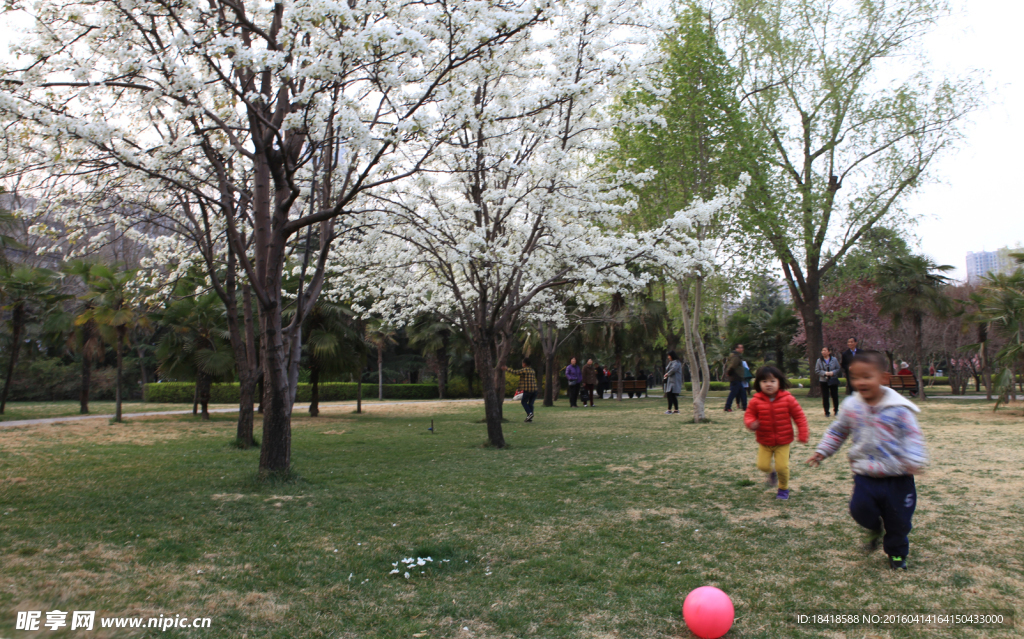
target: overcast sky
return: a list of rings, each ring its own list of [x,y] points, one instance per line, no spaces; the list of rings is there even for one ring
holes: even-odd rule
[[[1010,0],[958,0],[955,15],[928,38],[926,49],[937,69],[958,75],[973,69],[984,70],[989,96],[989,105],[974,117],[959,151],[943,159],[937,168],[946,183],[926,185],[908,204],[908,210],[925,216],[915,230],[923,251],[939,262],[955,266],[957,277],[965,277],[965,255],[967,251],[991,250],[1024,242],[1024,201],[1016,188],[1021,179],[1022,163],[1019,155],[1024,147],[1024,69],[1019,44],[1021,25],[1024,21],[1024,4]]]
[[[965,252],[996,249],[1024,242],[1024,196],[1017,188],[1024,168],[1020,159],[1024,149],[1024,68],[1019,43],[1021,26],[1024,22],[1024,3],[1014,0],[953,0],[954,12],[925,42],[925,51],[937,72],[958,76],[973,70],[982,71],[989,95],[987,105],[966,128],[966,138],[958,151],[942,158],[936,168],[944,183],[926,185],[906,204],[909,212],[923,216],[914,231],[920,242],[920,249],[938,262],[956,266],[955,277],[965,278]],[[6,57],[6,45],[16,31],[0,22],[0,57]]]

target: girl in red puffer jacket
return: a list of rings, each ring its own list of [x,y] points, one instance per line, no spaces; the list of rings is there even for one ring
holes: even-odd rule
[[[789,449],[794,437],[792,422],[796,422],[799,442],[807,444],[809,436],[807,420],[800,404],[786,389],[789,385],[784,373],[776,367],[767,366],[759,369],[756,374],[754,384],[755,395],[750,401],[744,416],[744,422],[747,428],[756,432],[756,439],[759,445],[757,465],[760,470],[768,474],[767,484],[773,487],[778,484],[777,499],[785,500],[789,499]],[[775,471],[770,467],[774,456]]]

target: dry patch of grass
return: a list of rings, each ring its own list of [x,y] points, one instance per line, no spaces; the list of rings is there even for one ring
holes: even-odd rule
[[[120,424],[109,424],[101,420],[89,419],[78,421],[7,428],[0,430],[0,448],[9,451],[22,451],[73,446],[84,444],[120,444],[151,445],[158,442],[195,437],[223,437],[234,429],[234,424],[222,420],[205,422],[172,420],[165,417],[135,418]]]

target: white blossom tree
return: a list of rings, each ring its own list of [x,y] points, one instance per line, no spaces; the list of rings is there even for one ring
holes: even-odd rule
[[[522,322],[544,320],[564,326],[566,295],[557,295],[557,288],[574,285],[577,306],[594,305],[602,294],[642,287],[647,279],[630,266],[659,258],[690,266],[693,258],[682,244],[669,242],[664,228],[643,237],[621,231],[619,220],[635,204],[624,184],[644,176],[624,175],[610,176],[596,159],[609,147],[607,132],[624,114],[607,109],[614,92],[637,77],[644,60],[631,60],[624,25],[636,24],[636,5],[615,0],[604,5],[565,6],[552,31],[472,63],[474,83],[446,88],[451,94],[443,103],[459,109],[443,116],[462,120],[461,129],[442,144],[425,173],[380,197],[379,211],[364,216],[367,231],[361,242],[341,243],[333,256],[334,268],[360,280],[375,304],[363,310],[395,324],[407,323],[426,310],[468,335],[482,380],[489,444],[503,448],[502,413],[504,386],[502,370]]]
[[[25,43],[14,49],[18,59],[0,69],[0,122],[4,130],[4,176],[30,169],[97,181],[108,175],[144,192],[171,191],[192,207],[193,220],[178,212],[199,236],[207,223],[243,274],[258,308],[264,403],[261,472],[287,472],[290,466],[290,424],[301,321],[320,295],[329,248],[340,232],[336,221],[360,209],[367,194],[418,172],[453,128],[463,127],[456,109],[442,103],[463,97],[452,86],[471,64],[529,36],[529,28],[553,17],[549,5],[528,0],[348,0],[347,4],[317,0],[252,0],[168,3],[157,0],[42,0],[34,5],[35,28]],[[290,323],[283,323],[285,266],[299,254],[302,278]]]

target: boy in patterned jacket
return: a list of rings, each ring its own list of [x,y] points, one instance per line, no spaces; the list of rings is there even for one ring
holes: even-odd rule
[[[847,438],[852,441],[848,455],[854,477],[854,489],[850,504],[850,512],[855,521],[869,531],[865,549],[868,553],[877,549],[880,541],[889,559],[889,567],[895,570],[906,570],[909,547],[908,533],[912,530],[912,518],[917,502],[914,475],[920,474],[927,461],[927,453],[921,431],[913,414],[920,410],[910,401],[884,385],[888,374],[887,359],[879,352],[861,351],[853,358],[849,369],[850,381],[856,393],[844,400],[834,421],[824,435],[808,464],[818,466],[821,461],[837,452]]]

